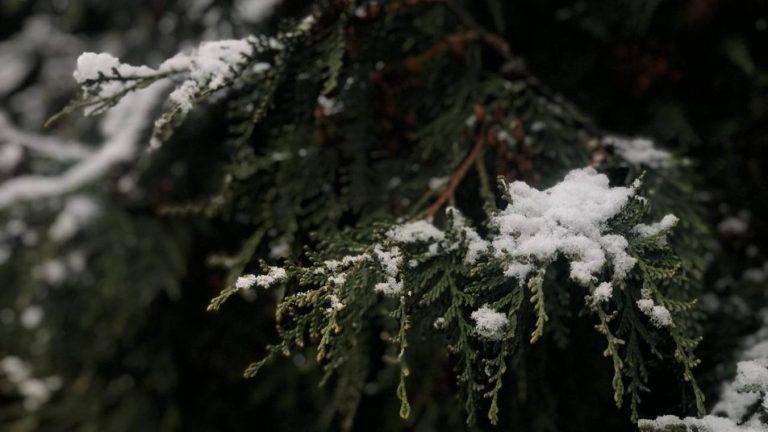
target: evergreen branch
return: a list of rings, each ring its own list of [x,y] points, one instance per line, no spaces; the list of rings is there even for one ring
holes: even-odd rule
[[[410,372],[405,359],[406,349],[408,345],[407,338],[407,332],[409,328],[409,320],[406,305],[406,300],[405,296],[401,296],[398,312],[400,323],[398,334],[395,341],[399,346],[397,358],[399,369],[399,383],[396,390],[397,397],[400,401],[400,407],[399,414],[402,419],[407,419],[410,415],[410,404],[408,400],[406,384],[406,379]]]
[[[516,339],[517,333],[517,313],[521,307],[524,295],[522,286],[516,288],[502,300],[497,303],[509,304],[509,309],[507,314],[508,322],[501,348],[494,362],[497,370],[491,380],[495,386],[485,396],[491,398],[489,409],[487,414],[488,418],[493,425],[497,425],[499,412],[498,400],[499,394],[503,384],[503,377],[507,369],[507,358],[513,355],[518,343]]]
[[[612,320],[613,316],[607,315],[600,306],[594,308],[599,318],[599,323],[596,327],[599,332],[603,334],[606,338],[608,345],[604,353],[606,357],[610,356],[612,360],[614,369],[614,375],[612,383],[614,390],[614,401],[618,407],[622,407],[624,388],[622,377],[624,365],[619,352],[619,346],[624,344],[624,341],[613,335],[608,324]]]
[[[535,330],[533,332],[530,339],[530,343],[534,343],[543,335],[545,323],[549,320],[546,311],[546,307],[543,288],[543,284],[546,267],[543,267],[528,282],[528,287],[531,293],[530,302],[534,304],[534,308],[537,317]]]
[[[256,249],[261,242],[267,229],[261,228],[254,232],[248,240],[244,243],[243,247],[230,268],[227,276],[225,288],[221,292],[221,293],[212,299],[207,307],[207,311],[212,312],[217,312],[227,300],[238,291],[235,282],[237,278],[242,272],[255,253]]]

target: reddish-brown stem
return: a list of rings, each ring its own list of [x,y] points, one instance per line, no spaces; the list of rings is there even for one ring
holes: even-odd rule
[[[513,56],[509,44],[500,36],[487,30],[482,26],[465,10],[453,0],[426,0],[438,3],[442,3],[457,16],[462,23],[469,28],[478,32],[482,40],[497,51],[504,59],[511,59]]]
[[[426,210],[426,218],[431,219],[454,194],[456,189],[466,175],[469,169],[475,162],[482,153],[485,147],[485,139],[482,133],[476,139],[476,143],[468,155],[457,169],[451,174],[449,182],[447,186],[432,205]]]

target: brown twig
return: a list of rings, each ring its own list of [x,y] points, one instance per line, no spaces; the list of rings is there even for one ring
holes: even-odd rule
[[[482,153],[485,147],[485,140],[484,133],[480,133],[476,139],[475,145],[459,167],[451,174],[448,185],[438,197],[436,201],[427,209],[425,219],[431,219],[454,194],[456,189],[459,185],[467,173],[469,169],[475,162]]]
[[[450,49],[458,49],[465,43],[479,39],[481,36],[477,31],[471,30],[458,33],[454,33],[447,36],[442,40],[438,42],[425,51],[412,57],[407,58],[404,62],[407,69],[411,72],[419,72],[425,64],[444,52]]]
[[[443,4],[454,13],[461,22],[467,27],[477,32],[482,40],[495,49],[504,59],[509,60],[513,58],[512,50],[509,45],[502,37],[495,33],[489,31],[475,20],[468,12],[453,0],[427,0],[431,2]]]

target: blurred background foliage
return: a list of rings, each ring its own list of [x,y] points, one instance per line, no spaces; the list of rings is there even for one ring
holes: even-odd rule
[[[53,377],[40,406],[33,406],[8,377],[0,374],[0,428],[14,431],[251,430],[335,430],[333,414],[324,411],[333,389],[320,388],[312,360],[298,354],[252,381],[242,379],[242,371],[273,338],[271,299],[263,298],[256,304],[241,298],[227,306],[226,313],[206,314],[205,307],[225,284],[226,274],[210,265],[211,254],[237,251],[253,232],[245,222],[219,217],[207,220],[168,213],[169,204],[191,201],[218,188],[228,156],[222,147],[190,144],[225,141],[222,113],[214,106],[186,125],[160,154],[109,173],[113,188],[94,186],[84,191],[100,204],[103,214],[62,247],[33,233],[50,226],[52,217],[41,204],[30,213],[3,213],[3,240],[14,252],[0,267],[0,358],[21,357],[35,377]],[[768,2],[757,0],[598,0],[594,1],[486,0],[465,2],[475,19],[507,40],[521,64],[551,90],[564,96],[604,129],[628,135],[645,135],[687,160],[686,181],[696,185],[686,198],[701,202],[711,233],[701,241],[707,254],[702,296],[704,341],[697,352],[703,363],[696,371],[710,399],[714,399],[721,382],[733,373],[732,363],[741,338],[758,328],[766,290],[766,146],[768,142]],[[282,17],[297,16],[307,5],[299,0],[282,1],[266,18],[248,15],[247,1],[4,0],[0,5],[0,109],[8,121],[33,132],[93,142],[98,139],[93,119],[74,116],[56,124],[53,133],[41,125],[77,92],[70,72],[82,51],[108,51],[133,64],[154,64],[199,41],[275,31]],[[540,388],[528,399],[511,397],[503,412],[509,423],[528,426],[532,430],[634,430],[626,411],[614,408],[609,390],[611,375],[599,355],[601,341],[592,334],[591,324],[574,320],[571,343],[555,357],[540,349],[529,361],[541,363],[546,376],[528,376],[527,385]],[[463,418],[448,378],[437,390],[411,395],[424,410],[410,425],[397,419],[392,376],[379,377],[367,388],[354,425],[361,430],[463,430]],[[673,369],[660,364],[642,414],[686,413],[685,389]],[[411,367],[446,377],[444,361]],[[260,244],[254,256],[267,259],[281,237]],[[31,159],[27,170],[51,172],[50,162]],[[87,262],[75,277],[58,280],[55,276]],[[67,269],[45,268],[55,256]],[[133,182],[140,187],[120,189],[119,185]],[[295,236],[308,235],[294,226]]]

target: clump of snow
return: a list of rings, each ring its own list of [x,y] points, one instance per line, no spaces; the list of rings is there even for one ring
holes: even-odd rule
[[[189,55],[185,54],[178,54],[162,63],[159,68],[160,73],[175,73],[184,72],[188,73],[189,78],[173,91],[169,97],[183,112],[188,112],[193,106],[195,97],[205,90],[217,90],[237,75],[238,69],[242,67],[255,52],[254,45],[256,39],[251,37],[246,39],[203,42],[196,51]]]
[[[499,340],[503,338],[505,330],[508,324],[508,319],[504,314],[494,310],[487,305],[485,305],[471,313],[471,317],[475,322],[475,329],[479,335],[487,339],[494,340]]]
[[[374,290],[383,294],[386,296],[394,296],[402,292],[403,288],[403,283],[395,278],[391,277],[387,277],[386,281],[382,282],[376,283],[374,287]]]
[[[609,257],[615,262],[614,278],[622,278],[634,264],[634,260],[626,254],[626,242],[618,235],[607,233],[607,222],[621,211],[635,192],[635,188],[619,187],[610,187],[608,178],[591,168],[572,170],[563,181],[549,189],[540,191],[518,181],[509,184],[510,205],[492,218],[491,222],[500,232],[492,241],[497,255],[506,256],[514,261],[534,259],[544,263],[554,260],[559,253],[571,261],[571,278],[586,287],[595,280],[595,274],[601,270]]]
[[[619,280],[624,280],[628,274],[636,264],[636,259],[627,253],[628,241],[622,235],[608,234],[601,237],[601,245],[611,259],[613,266],[613,271],[614,279]]]
[[[671,214],[668,214],[663,217],[661,221],[649,225],[645,224],[639,224],[633,227],[633,231],[642,237],[649,237],[654,236],[662,232],[667,231],[674,227],[678,223],[679,219],[675,216]]]
[[[437,241],[444,239],[445,234],[428,221],[421,220],[396,226],[387,231],[387,237],[392,240],[398,243],[411,243]]]
[[[85,52],[79,56],[73,76],[87,94],[107,98],[115,96],[126,90],[129,84],[125,80],[146,78],[158,74],[155,70],[146,66],[134,66],[122,63],[119,59],[107,53],[101,53]]]
[[[657,305],[652,308],[652,309],[649,315],[651,321],[655,326],[660,327],[670,327],[673,323],[670,311],[663,306]]]
[[[403,255],[399,248],[395,247],[387,250],[378,245],[374,246],[374,255],[381,266],[386,278],[384,282],[377,283],[374,288],[376,292],[380,292],[387,296],[393,296],[402,292],[403,288],[402,280],[399,279],[400,268],[403,263]]]
[[[265,288],[270,287],[275,284],[283,281],[287,279],[287,273],[284,268],[273,266],[268,269],[267,274],[260,275],[256,277],[255,282],[258,286]]]
[[[379,246],[374,247],[374,253],[376,257],[381,264],[386,274],[392,277],[396,277],[399,273],[399,269],[403,261],[402,253],[399,248],[396,247],[386,250]]]
[[[384,282],[379,282],[374,286],[374,290],[388,296],[394,296],[400,294],[403,290],[403,283],[399,275],[403,260],[402,252],[396,247],[386,250],[377,245],[374,249],[374,254],[383,269],[386,278]]]
[[[759,330],[745,339],[742,344],[744,348],[737,364],[737,372],[735,381],[723,383],[719,399],[712,410],[712,414],[726,417],[740,423],[741,427],[738,431],[750,430],[754,425],[759,425],[764,412],[768,409],[765,404],[764,393],[768,388],[768,371],[766,367],[768,363],[768,310],[763,309],[760,313],[763,320],[763,325]],[[763,399],[760,410],[755,411],[754,407]]]
[[[638,426],[641,432],[649,431],[680,432],[764,432],[763,427],[752,427],[749,425],[741,425],[730,419],[708,415],[701,418],[690,417],[682,418],[670,415],[659,417],[653,420],[642,419],[638,421]]]
[[[467,251],[464,260],[465,264],[475,264],[479,258],[488,251],[491,243],[480,237],[476,230],[471,227],[459,210],[453,207],[450,207],[445,210],[451,216],[454,228],[463,235]],[[446,245],[447,249],[453,250],[458,245]]]
[[[87,94],[104,98],[113,97],[132,89],[136,81],[160,78],[169,75],[185,73],[189,76],[171,95],[171,99],[183,110],[191,109],[194,97],[203,89],[216,90],[238,73],[237,66],[243,65],[254,52],[254,37],[245,39],[202,42],[197,50],[191,54],[178,54],[166,60],[156,69],[145,66],[134,66],[123,63],[117,58],[107,53],[84,52],[78,59],[74,77]]]
[[[347,279],[347,274],[345,273],[339,273],[328,278],[328,281],[337,286],[340,286],[345,284]]]
[[[437,317],[433,323],[433,327],[438,330],[444,329],[447,325],[447,320],[443,317]]]
[[[611,299],[613,291],[613,287],[611,283],[607,282],[604,282],[597,286],[593,294],[593,297],[596,303],[601,303],[609,301]]]
[[[186,113],[192,110],[195,96],[200,92],[200,88],[197,82],[192,80],[188,80],[171,92],[168,97],[170,101],[178,106],[182,113]]]
[[[371,257],[367,254],[361,254],[357,255],[350,255],[343,257],[340,263],[344,266],[348,266],[362,262],[367,260]]]
[[[317,268],[316,273],[327,275],[327,282],[337,287],[345,284],[347,280],[348,276],[346,271],[356,264],[369,260],[371,258],[370,254],[364,253],[362,254],[345,256],[338,260],[327,260],[322,263],[322,267]]]
[[[347,306],[343,303],[342,303],[336,294],[330,294],[328,298],[329,298],[330,304],[330,309],[329,311],[333,312],[337,312],[342,310]]]
[[[736,387],[731,383],[727,383],[722,389],[720,395],[720,399],[712,409],[712,413],[716,415],[723,415],[729,418],[736,419],[742,419],[748,412],[750,407],[760,400],[761,396],[759,392],[753,392],[737,391]]]
[[[755,360],[742,361],[737,364],[737,372],[735,380],[735,386],[738,391],[757,392],[763,392],[768,391],[768,357]]]
[[[533,270],[533,266],[529,264],[519,263],[511,263],[505,268],[504,275],[511,278],[517,278],[520,282],[521,286],[526,279],[527,275]]]
[[[602,141],[604,145],[613,146],[618,155],[628,162],[639,165],[644,165],[653,168],[663,168],[668,166],[671,161],[671,155],[669,152],[656,148],[652,140],[640,137],[631,138],[616,136],[605,136]]]
[[[252,274],[246,274],[237,278],[235,285],[236,289],[248,289],[255,285],[256,281],[256,275]]]
[[[287,279],[287,272],[282,267],[271,266],[267,273],[262,275],[246,274],[239,277],[238,278],[235,283],[235,288],[239,290],[245,290],[257,285],[263,288],[268,288]]]
[[[663,306],[654,304],[656,303],[651,299],[641,299],[636,302],[638,307],[650,320],[652,324],[659,328],[672,326],[673,322],[671,314],[669,310]]]

